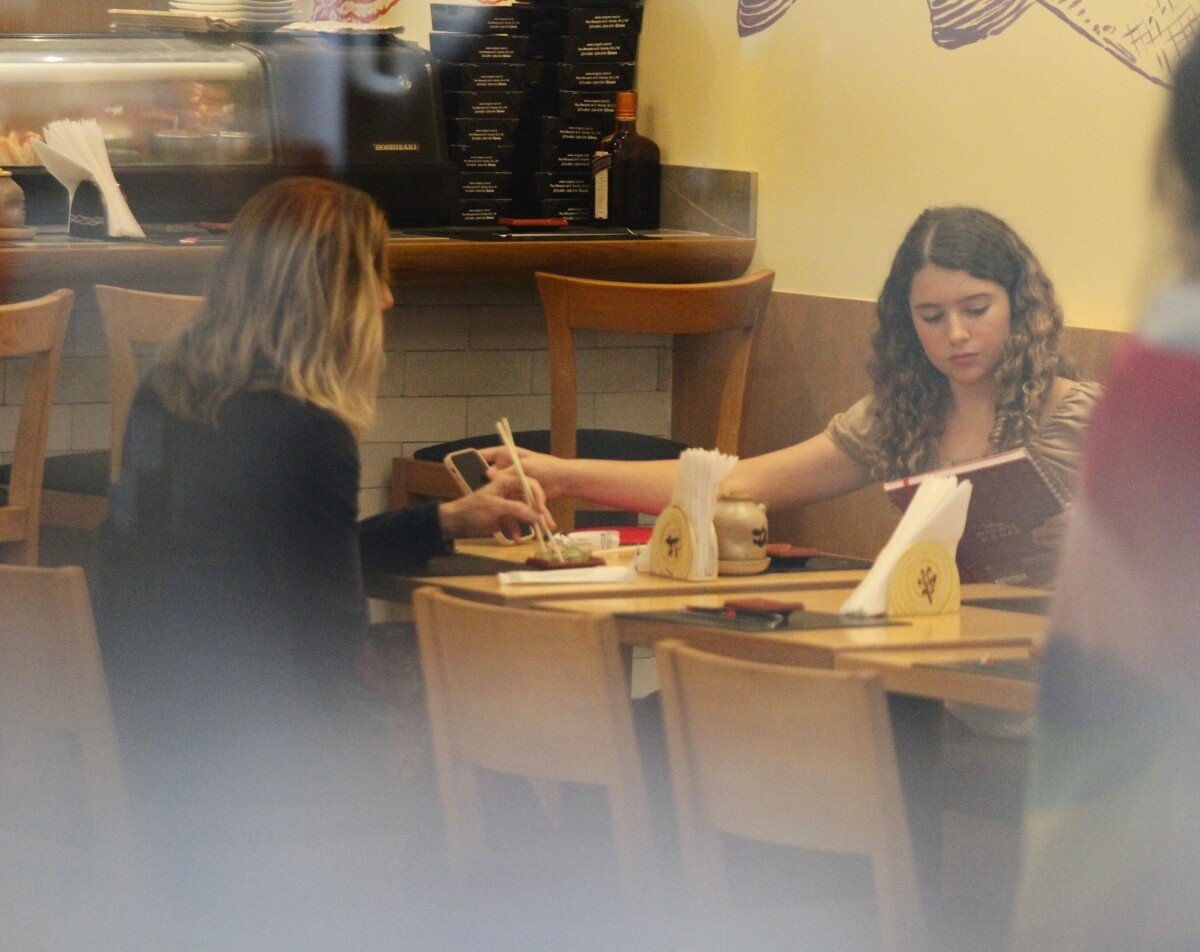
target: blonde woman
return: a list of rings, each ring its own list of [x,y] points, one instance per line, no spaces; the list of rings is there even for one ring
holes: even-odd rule
[[[354,661],[367,626],[362,567],[410,568],[447,549],[447,538],[486,534],[537,518],[511,478],[454,502],[389,512],[358,523],[359,458],[357,440],[371,422],[382,359],[382,312],[394,303],[386,281],[386,220],[371,198],[354,189],[319,179],[296,178],[273,183],[251,199],[236,218],[196,322],[161,356],[133,400],[120,475],[111,493],[111,514],[100,535],[97,611],[123,751],[154,854],[188,881],[178,893],[194,904],[205,873],[180,858],[224,841],[232,846],[303,834],[336,810],[354,813],[354,783],[333,796],[328,782],[353,756],[370,762],[355,732],[374,717],[354,678]]]

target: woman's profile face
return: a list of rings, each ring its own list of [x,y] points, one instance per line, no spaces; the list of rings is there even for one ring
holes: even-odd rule
[[[991,386],[1011,327],[1011,303],[1007,290],[997,283],[976,277],[965,271],[948,269],[928,263],[913,276],[909,301],[911,317],[919,340],[931,363],[954,384],[964,387]]]

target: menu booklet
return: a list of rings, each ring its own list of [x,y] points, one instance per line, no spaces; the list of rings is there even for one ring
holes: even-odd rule
[[[1045,586],[1052,580],[1055,566],[1055,550],[1034,540],[1033,530],[1064,509],[1067,499],[1066,491],[1024,447],[961,465],[884,483],[884,490],[903,512],[923,481],[933,476],[955,475],[959,480],[968,479],[973,487],[964,531],[957,549],[957,562],[962,582],[994,582],[1035,587]]]

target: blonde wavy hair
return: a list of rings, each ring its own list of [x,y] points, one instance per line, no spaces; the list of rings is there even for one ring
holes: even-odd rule
[[[996,416],[989,442],[994,453],[1021,446],[1035,434],[1056,376],[1075,376],[1058,347],[1063,318],[1052,284],[1030,249],[1004,221],[982,210],[963,206],[926,209],[913,224],[898,250],[877,303],[878,327],[872,340],[873,354],[869,369],[873,384],[873,410],[881,451],[872,468],[874,477],[885,480],[928,470],[938,465],[937,448],[950,406],[949,380],[929,362],[917,336],[910,310],[910,293],[914,275],[929,263],[1001,285],[1009,295],[1011,327],[996,373]]]
[[[238,213],[213,273],[205,303],[182,336],[165,348],[151,374],[151,382],[167,410],[183,418],[215,426],[221,404],[230,396],[245,389],[273,389],[333,412],[359,437],[373,420],[378,381],[383,361],[380,298],[387,277],[386,254],[387,225],[382,211],[366,193],[328,180],[298,177],[280,180],[257,192]]]

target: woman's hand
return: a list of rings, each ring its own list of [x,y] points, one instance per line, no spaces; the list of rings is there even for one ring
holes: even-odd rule
[[[547,498],[555,499],[564,495],[563,484],[566,466],[569,462],[554,456],[535,452],[518,447],[518,453],[524,473],[532,480],[540,483]],[[506,474],[516,474],[508,449],[502,446],[481,449],[481,454],[489,464],[488,477],[495,480]]]
[[[527,504],[519,478],[513,468],[493,473],[489,484],[467,495],[439,506],[439,513],[443,534],[447,538],[474,538],[490,536],[498,530],[514,541],[521,537],[523,524],[530,524],[543,517],[552,531],[556,527],[545,505],[545,494],[540,484],[534,479],[529,479],[529,485],[534,497],[534,508]]]

